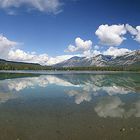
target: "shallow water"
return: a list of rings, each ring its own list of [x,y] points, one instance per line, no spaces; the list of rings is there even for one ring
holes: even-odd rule
[[[60,73],[45,75],[14,74],[0,74],[0,140],[133,140],[140,140],[140,74],[136,73],[103,73],[105,74],[97,73],[82,73]]]

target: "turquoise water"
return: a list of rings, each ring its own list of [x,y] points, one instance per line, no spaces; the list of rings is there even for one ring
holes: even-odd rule
[[[120,140],[118,139],[129,140],[133,139],[138,140],[140,139],[140,73],[103,73],[105,74],[98,73],[82,73],[60,73],[45,75],[6,74],[0,74],[0,140],[94,140]]]

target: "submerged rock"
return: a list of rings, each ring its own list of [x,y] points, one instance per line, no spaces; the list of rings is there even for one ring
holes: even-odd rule
[[[121,132],[127,131],[126,130],[125,128],[121,128],[120,131]]]

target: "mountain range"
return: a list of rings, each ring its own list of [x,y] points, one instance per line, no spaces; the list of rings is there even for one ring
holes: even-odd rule
[[[140,50],[136,50],[138,51],[133,51],[129,53],[127,53],[124,55],[116,57],[113,56],[100,54],[96,56],[92,57],[80,57],[76,56],[62,62],[54,65],[54,67],[87,67],[94,66],[98,67],[115,66],[140,66]]]
[[[127,66],[132,68],[137,67],[139,70],[140,66],[140,50],[136,50],[138,51],[133,51],[122,56],[115,57],[107,55],[102,55],[102,54],[92,57],[81,57],[75,56],[69,59],[51,66],[43,66],[39,64],[31,63],[18,62],[8,61],[1,59],[0,60],[0,69],[3,70],[53,70],[61,68],[78,67],[117,67],[122,66],[127,67]]]

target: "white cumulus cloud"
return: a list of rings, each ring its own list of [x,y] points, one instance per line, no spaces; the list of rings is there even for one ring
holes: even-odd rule
[[[18,61],[23,62],[38,63],[43,65],[47,63],[48,59],[48,55],[47,54],[43,54],[37,55],[37,54],[33,52],[29,53],[30,52],[24,52],[23,50],[17,49],[15,50],[10,50],[8,54],[8,60]]]
[[[20,44],[20,43],[13,41],[10,40],[6,37],[1,34],[0,37],[0,58],[3,59],[14,61],[23,62],[34,63],[38,63],[42,65],[52,65],[58,63],[59,63],[68,59],[74,56],[75,55],[62,55],[54,57],[49,57],[47,53],[42,54],[38,54],[34,52],[25,52],[25,51],[21,49],[17,49],[16,46]]]
[[[25,6],[29,8],[29,9],[33,9],[43,12],[58,13],[62,4],[61,3],[59,0],[0,0],[0,8],[7,9],[10,11],[11,14],[12,9],[13,8],[18,8],[22,6]],[[11,10],[9,10],[10,8]]]
[[[83,54],[85,57],[91,57],[96,56],[102,53],[98,50],[94,50],[92,49],[90,50],[84,51]]]
[[[137,35],[137,30],[135,28],[128,24],[126,24],[125,27],[128,32],[133,35]]]
[[[139,42],[140,44],[140,26],[138,26],[134,27],[128,24],[125,25],[127,26],[125,26],[127,31],[131,34],[135,41]]]
[[[69,45],[67,50],[65,51],[68,52],[72,52],[83,51],[81,52],[85,51],[90,50],[92,46],[92,41],[91,40],[87,40],[85,41],[78,37],[78,38],[75,39],[75,46],[73,45]]]
[[[59,56],[53,57],[49,57],[48,62],[47,60],[47,65],[52,65],[62,62],[71,58],[76,55],[61,55]]]
[[[2,58],[6,58],[7,55],[10,49],[16,46],[18,43],[10,40],[1,34],[0,37],[0,57]]]
[[[102,53],[105,55],[109,55],[117,57],[115,56],[121,56],[126,54],[132,51],[126,48],[120,48],[114,47],[110,47],[105,51]]]
[[[137,34],[135,40],[140,43],[140,26],[138,26],[136,27],[137,31]]]
[[[33,63],[38,63],[42,65],[52,65],[66,60],[74,56],[72,55],[62,55],[54,57],[50,57],[47,53],[42,54],[38,54],[35,52],[25,52],[25,51],[21,49],[17,49],[16,46],[20,44],[20,43],[13,41],[10,40],[6,37],[2,35],[0,35],[0,58],[3,59],[14,61],[22,62]]]
[[[107,25],[100,25],[98,29],[97,29],[95,33],[98,37],[100,39],[100,43],[104,45],[111,46],[118,46],[126,39],[122,36],[126,34],[126,32],[125,25],[112,25],[110,26],[106,24]]]

